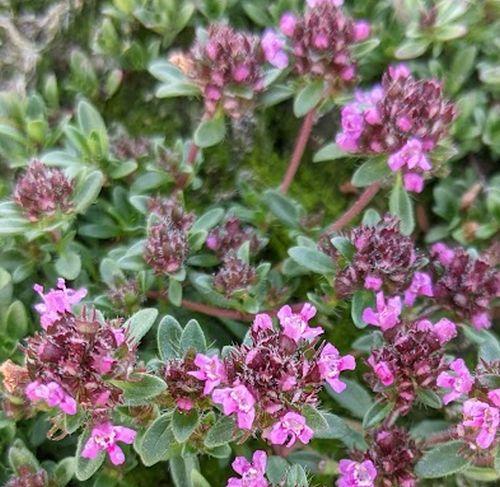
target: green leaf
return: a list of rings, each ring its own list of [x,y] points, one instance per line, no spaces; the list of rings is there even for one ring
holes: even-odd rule
[[[299,213],[296,204],[278,191],[274,190],[266,190],[262,199],[265,204],[274,216],[287,225],[295,228],[299,226]]]
[[[284,458],[277,456],[273,455],[273,456],[268,457],[268,462],[266,468],[266,475],[269,480],[272,484],[279,484],[285,477],[288,470],[290,466],[289,462]]]
[[[128,405],[138,405],[147,404],[153,398],[165,391],[167,387],[166,383],[158,377],[144,373],[134,373],[129,378],[129,380],[115,380],[109,381],[114,385],[124,391],[123,398]]]
[[[186,81],[179,81],[166,83],[161,84],[157,89],[155,95],[159,98],[171,98],[187,96],[196,96],[200,94],[199,88],[193,83]]]
[[[437,409],[442,409],[443,405],[442,401],[439,395],[434,392],[434,391],[426,389],[418,389],[417,395],[420,401],[424,404],[432,408]]]
[[[194,134],[194,141],[197,146],[203,148],[210,147],[217,144],[222,141],[225,135],[225,121],[224,116],[221,115],[201,122]]]
[[[21,439],[16,439],[10,447],[8,451],[8,458],[10,467],[19,475],[21,474],[21,470],[24,465],[35,471],[39,470],[40,466],[39,462],[30,450],[29,451]]]
[[[207,448],[213,448],[219,446],[224,445],[232,441],[235,431],[236,426],[233,416],[221,416],[216,422],[210,429],[207,433],[205,438],[204,443]]]
[[[395,52],[395,57],[402,60],[411,59],[418,57],[424,53],[427,49],[430,43],[427,39],[411,39],[402,43],[399,47]]]
[[[496,470],[492,468],[480,467],[474,466],[472,465],[463,472],[463,475],[468,478],[480,482],[494,482],[500,480],[500,474]]]
[[[186,352],[191,349],[194,349],[195,351],[204,353],[206,350],[206,341],[204,333],[199,324],[196,320],[193,319],[188,322],[183,331],[181,336],[180,343],[181,351]]]
[[[380,45],[380,40],[377,38],[372,38],[360,43],[355,44],[352,49],[352,54],[355,59],[360,59],[364,57]]]
[[[81,269],[81,261],[80,257],[76,252],[66,249],[61,253],[59,257],[55,263],[55,268],[59,275],[69,280],[75,280],[80,273]]]
[[[310,83],[300,90],[295,97],[293,107],[294,113],[297,118],[300,118],[304,116],[318,105],[323,95],[324,88],[324,84],[323,80],[317,80]]]
[[[348,426],[346,422],[340,417],[331,413],[322,413],[328,425],[328,430],[315,433],[315,438],[320,439],[339,439],[350,449],[365,449],[366,445],[362,435]]]
[[[23,218],[9,217],[0,218],[0,237],[5,236],[16,235],[24,233],[28,230],[28,221]]]
[[[28,326],[28,316],[24,305],[21,301],[17,300],[10,304],[6,311],[4,319],[5,333],[7,337],[14,339],[22,339],[26,334]]]
[[[172,431],[169,414],[164,414],[156,419],[149,427],[144,434],[139,446],[139,452],[141,459],[145,466],[151,466],[160,461],[166,461],[173,454],[172,447],[176,445],[175,438]]]
[[[335,269],[334,263],[332,262],[331,258],[319,250],[308,247],[297,247],[289,248],[288,252],[289,256],[296,262],[305,268],[313,272],[321,274],[330,274],[334,273]]]
[[[79,437],[75,457],[76,461],[75,470],[75,475],[77,480],[82,481],[88,480],[101,466],[103,464],[105,457],[105,452],[100,452],[95,459],[86,459],[81,456],[82,451],[90,435],[89,428],[86,428]]]
[[[329,428],[328,423],[323,414],[319,410],[309,405],[303,407],[302,413],[306,419],[306,422],[309,427],[313,429],[315,433],[321,434],[327,432]]]
[[[193,409],[189,412],[180,412],[179,410],[175,410],[172,419],[172,431],[176,439],[179,443],[183,443],[188,439],[199,424],[199,417],[197,411]]]
[[[210,483],[206,480],[198,470],[192,470],[191,473],[191,479],[192,487],[211,487]]]
[[[365,187],[388,176],[391,172],[387,164],[386,157],[376,157],[370,159],[362,164],[355,172],[352,177],[351,182],[355,187]]]
[[[132,316],[125,322],[124,326],[127,330],[127,334],[134,344],[135,342],[137,345],[150,329],[153,325],[157,317],[158,313],[157,309],[151,308],[144,308],[136,313]]]
[[[409,235],[414,231],[415,223],[413,212],[413,205],[407,191],[404,189],[400,175],[399,174],[391,193],[389,203],[389,209],[392,214],[397,216],[400,220],[400,231],[405,235]]]
[[[151,74],[162,82],[169,83],[183,81],[187,80],[186,76],[178,67],[171,63],[165,60],[156,60],[151,63],[148,69]]]
[[[220,222],[224,215],[224,210],[220,208],[215,208],[208,211],[201,216],[195,221],[190,229],[190,233],[196,233],[200,231],[207,231],[207,232],[217,225]]]
[[[57,487],[65,487],[71,480],[75,474],[76,464],[75,458],[71,457],[67,457],[59,462],[56,466],[53,472],[53,476],[55,483]]]
[[[175,306],[179,307],[182,303],[183,288],[182,288],[182,283],[171,277],[169,279],[168,298],[171,303]]]
[[[341,236],[338,236],[331,238],[331,243],[340,253],[346,260],[350,262],[355,252],[355,249],[349,238]]]
[[[282,84],[275,84],[266,89],[266,90],[262,96],[261,102],[264,107],[270,107],[280,103],[292,97],[294,93],[292,87]]]
[[[169,360],[175,358],[180,358],[180,341],[183,330],[181,326],[176,319],[169,315],[166,315],[161,321],[158,327],[157,340],[158,350],[160,357],[164,360]]]
[[[364,290],[357,290],[353,295],[351,303],[351,317],[356,327],[362,329],[368,325],[363,321],[362,316],[364,309],[369,307],[373,307],[375,302],[374,295],[372,292]]]
[[[95,202],[100,192],[104,182],[104,176],[101,171],[93,171],[82,182],[77,189],[73,200],[76,213],[84,213],[88,208],[91,205]]]
[[[337,144],[334,142],[329,144],[328,144],[322,148],[317,152],[315,154],[313,158],[313,162],[318,162],[334,160],[347,157],[352,157],[352,155],[346,152],[339,148]]]
[[[375,210],[371,208],[368,208],[364,213],[362,221],[362,224],[366,226],[373,227],[381,220],[379,213]]]
[[[326,388],[332,398],[342,406],[348,410],[356,417],[363,418],[368,410],[372,407],[373,402],[369,393],[360,385],[357,382],[346,379],[342,380],[347,384],[347,388],[340,394],[335,393],[328,385]]]
[[[494,461],[494,466],[496,471],[500,474],[500,448],[497,448],[497,449]]]
[[[307,487],[308,483],[307,476],[302,466],[297,464],[292,465],[287,474],[285,486],[288,487]]]
[[[467,445],[462,441],[453,441],[438,446],[426,452],[417,464],[415,468],[415,473],[421,478],[441,478],[465,470],[471,463],[459,453]]]
[[[372,406],[364,415],[362,424],[364,429],[368,429],[373,427],[380,423],[390,412],[393,408],[394,404],[383,401],[379,402],[377,400]]]

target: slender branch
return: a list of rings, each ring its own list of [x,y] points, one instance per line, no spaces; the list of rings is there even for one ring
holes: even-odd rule
[[[194,142],[191,142],[187,157],[187,164],[189,165],[193,165],[195,161],[198,154],[199,148]]]
[[[326,229],[323,233],[326,234],[337,232],[345,226],[361,212],[370,202],[380,189],[381,186],[379,182],[375,182],[368,186],[353,204],[345,213]]]
[[[284,177],[280,187],[281,193],[287,193],[297,171],[314,124],[314,118],[316,113],[316,109],[312,109],[307,114],[303,120],[298,136],[296,140],[295,146]]]

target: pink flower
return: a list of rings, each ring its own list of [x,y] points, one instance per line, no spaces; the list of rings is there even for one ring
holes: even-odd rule
[[[205,385],[203,393],[207,395],[211,393],[215,387],[219,386],[221,382],[226,380],[226,373],[224,365],[220,359],[216,356],[211,357],[198,353],[195,358],[194,363],[198,368],[200,370],[187,372],[188,374],[200,380],[205,381]]]
[[[233,461],[232,466],[235,472],[241,476],[241,480],[233,476],[229,479],[226,487],[267,487],[269,484],[265,478],[265,474],[267,462],[267,455],[263,450],[258,450],[254,452],[251,463],[243,456],[238,457]]]
[[[323,3],[329,3],[337,7],[343,6],[344,0],[307,0],[307,5],[311,8],[313,8],[322,4]]]
[[[457,333],[456,325],[447,318],[441,318],[437,323],[433,325],[429,320],[421,320],[417,322],[417,329],[421,331],[429,331],[435,334],[439,341],[441,345],[443,345],[455,337],[456,337]]]
[[[32,401],[44,401],[51,407],[59,407],[64,412],[69,415],[75,415],[77,411],[77,404],[74,398],[67,394],[59,384],[53,381],[46,384],[43,384],[38,380],[28,384],[25,391],[27,397]]]
[[[478,431],[475,441],[478,447],[484,449],[489,448],[494,441],[500,420],[500,410],[485,403],[476,399],[472,399],[465,401],[462,412],[463,414],[462,426],[472,428]]]
[[[264,313],[260,313],[262,314],[257,314],[254,319],[252,326],[252,330],[256,332],[266,330],[273,330],[273,325],[272,320],[270,316]]]
[[[337,481],[337,487],[373,487],[375,484],[375,479],[377,476],[377,471],[372,461],[366,460],[360,463],[347,459],[342,459],[339,463],[339,469],[340,477]]]
[[[491,319],[488,313],[489,312],[481,312],[474,314],[471,319],[471,321],[475,328],[479,330],[491,327]]]
[[[360,20],[355,23],[354,28],[354,37],[357,42],[360,42],[365,40],[370,36],[371,30],[370,24],[366,21],[364,20]]]
[[[107,356],[98,356],[94,357],[93,361],[93,365],[96,370],[100,373],[102,374],[106,374],[110,372],[114,363],[115,363],[115,359],[106,355]]]
[[[250,74],[250,70],[248,66],[244,64],[240,64],[236,66],[235,66],[232,73],[234,81],[238,83],[245,81],[249,76]]]
[[[60,278],[57,281],[57,288],[51,290],[44,295],[44,287],[36,283],[33,288],[42,298],[43,302],[35,305],[35,309],[40,315],[41,326],[46,330],[54,323],[60,319],[66,313],[71,312],[71,306],[78,303],[87,295],[87,290],[83,288],[78,290],[71,289],[66,287],[64,279]]]
[[[298,314],[292,312],[291,307],[287,305],[283,306],[277,313],[278,318],[283,329],[283,333],[297,343],[302,339],[311,340],[320,335],[325,331],[320,327],[313,328],[308,326],[308,321],[314,317],[316,313],[316,308],[312,305],[306,302]]]
[[[126,427],[113,425],[109,422],[105,422],[93,428],[91,434],[84,447],[81,454],[82,458],[92,459],[96,458],[100,452],[106,451],[111,461],[115,465],[124,464],[125,458],[123,451],[116,443],[121,442],[128,444],[132,444],[136,436],[136,431]]]
[[[500,388],[488,392],[488,397],[491,402],[497,407],[500,408]]]
[[[415,301],[418,296],[426,296],[430,297],[434,296],[432,284],[432,280],[429,274],[421,272],[416,272],[413,277],[412,281],[409,287],[405,292],[404,297],[404,304],[408,306],[413,306]]]
[[[369,365],[370,365],[380,381],[386,387],[391,385],[394,381],[394,375],[388,363],[385,361],[376,362],[374,357],[372,354],[367,361]]]
[[[313,430],[307,426],[305,418],[300,414],[293,412],[288,412],[276,423],[267,431],[263,435],[263,437],[267,438],[272,444],[279,445],[285,444],[286,447],[290,447],[294,445],[297,440],[301,441],[303,444],[307,444],[313,436]]]
[[[255,410],[254,406],[256,401],[247,388],[243,385],[236,385],[238,386],[214,390],[212,394],[212,399],[214,403],[222,405],[224,414],[229,415],[236,412],[238,428],[245,429],[251,430],[255,416]]]
[[[406,166],[410,169],[418,168],[422,170],[430,170],[432,167],[429,162],[425,153],[422,143],[419,139],[412,138],[408,140],[404,146],[398,151],[390,156],[388,160],[388,164],[392,171],[396,171],[400,169],[404,166]]]
[[[391,329],[399,323],[399,319],[402,309],[401,298],[398,296],[390,298],[386,301],[383,292],[378,292],[376,296],[376,311],[372,308],[367,308],[363,311],[362,318],[365,323],[380,327],[384,331]]]
[[[367,289],[377,291],[381,289],[383,282],[380,278],[375,276],[369,275],[367,275],[365,279],[364,284],[365,289]]]
[[[462,359],[456,359],[449,364],[450,370],[454,373],[444,372],[440,373],[435,383],[440,387],[451,389],[451,391],[443,396],[443,401],[445,405],[457,399],[464,394],[468,394],[472,388],[474,383],[474,379]]]
[[[431,246],[431,255],[437,258],[438,261],[444,266],[451,264],[454,258],[455,253],[452,249],[442,242],[439,242]]]
[[[342,132],[337,135],[336,141],[339,146],[344,150],[352,152],[356,151],[358,146],[358,140],[363,130],[364,122],[363,115],[359,108],[357,103],[350,103],[341,109],[341,118]]]
[[[318,362],[319,371],[323,380],[326,380],[335,392],[340,393],[344,391],[347,385],[339,379],[340,373],[345,370],[355,370],[355,358],[351,355],[340,356],[339,352],[332,344],[327,343],[321,352]]]
[[[397,65],[392,65],[388,67],[388,72],[392,79],[396,80],[402,78],[407,78],[411,74],[409,69],[405,64],[401,63]]]
[[[421,175],[417,173],[410,172],[405,174],[404,174],[403,178],[404,186],[407,191],[418,193],[422,193],[424,186],[424,179]]]
[[[295,15],[289,12],[285,12],[281,18],[279,24],[281,32],[288,37],[294,36],[295,29],[297,24],[297,19]]]
[[[276,67],[280,69],[286,68],[288,64],[288,57],[286,53],[283,49],[285,44],[284,40],[279,37],[275,32],[271,30],[267,30],[264,34],[261,41],[261,45],[264,52],[265,58],[269,63]]]
[[[121,346],[125,341],[126,340],[125,331],[123,328],[111,328],[111,331],[114,337],[115,341],[117,347]]]
[[[192,400],[188,398],[180,398],[176,400],[176,404],[178,409],[184,411],[190,411],[193,407],[194,405]]]

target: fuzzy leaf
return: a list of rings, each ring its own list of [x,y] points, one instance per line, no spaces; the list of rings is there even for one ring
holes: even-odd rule
[[[463,441],[453,441],[438,446],[426,452],[417,464],[415,468],[415,473],[421,478],[441,478],[464,470],[470,465],[470,461],[464,458],[459,452],[464,448],[465,444]]]
[[[172,447],[175,447],[176,443],[171,427],[169,414],[164,414],[156,419],[149,427],[144,434],[139,446],[139,453],[145,466],[151,466],[160,461],[165,461],[174,454]]]
[[[89,429],[88,428],[83,431],[78,440],[75,456],[76,461],[75,470],[75,475],[78,481],[83,481],[88,480],[100,468],[103,463],[105,458],[105,453],[101,451],[95,459],[86,459],[81,456],[82,451],[90,435]]]
[[[89,206],[93,204],[97,198],[100,192],[104,182],[104,176],[101,171],[92,171],[77,188],[73,201],[74,201],[74,208],[77,213],[83,213],[87,210]]]
[[[191,349],[193,349],[198,352],[202,352],[202,353],[206,351],[206,341],[204,333],[199,324],[196,320],[190,320],[185,327],[182,333],[180,341],[181,351],[186,352]]]
[[[307,247],[297,247],[289,248],[288,252],[289,256],[296,262],[305,268],[313,272],[321,274],[331,274],[335,272],[335,267],[329,256],[318,250]]]
[[[395,215],[400,219],[400,231],[405,235],[409,235],[414,231],[415,223],[413,212],[413,205],[408,193],[404,188],[400,177],[398,177],[390,195],[389,204],[390,212]]]
[[[367,411],[363,418],[363,428],[368,429],[373,427],[380,423],[389,413],[393,409],[394,405],[391,403],[387,403],[383,402],[375,402],[371,408]]]
[[[363,310],[369,307],[373,307],[375,302],[373,293],[369,291],[363,290],[357,290],[353,295],[351,303],[351,317],[356,327],[362,329],[366,327],[367,325],[362,319]]]
[[[188,412],[181,412],[175,409],[172,419],[172,431],[176,440],[180,443],[185,442],[191,435],[198,425],[199,421],[199,417],[197,411],[193,409],[192,411]]]
[[[194,136],[194,140],[196,145],[202,148],[210,147],[215,145],[222,141],[225,135],[225,120],[223,116],[217,116],[208,120],[202,121],[196,130]]]
[[[153,325],[157,317],[158,313],[157,309],[151,308],[144,308],[136,313],[131,317],[127,320],[124,326],[127,330],[128,337],[135,343],[139,343]]]
[[[204,443],[207,448],[212,448],[223,445],[229,443],[233,439],[234,433],[236,428],[234,418],[230,416],[221,416],[216,422],[210,429],[207,434],[205,438]]]
[[[321,100],[323,94],[324,86],[323,80],[318,80],[310,83],[300,90],[295,97],[293,107],[294,113],[297,118],[301,118],[318,105]]]
[[[136,405],[147,404],[150,400],[163,392],[167,386],[163,380],[155,376],[143,373],[136,373],[130,376],[130,380],[112,380],[111,383],[124,391],[123,398],[126,403],[130,405]]]
[[[352,177],[351,182],[355,187],[365,187],[388,176],[391,171],[387,164],[386,157],[376,157],[370,159],[357,168]]]
[[[180,342],[183,329],[176,319],[169,315],[167,315],[159,322],[157,337],[157,344],[160,357],[164,360],[167,360],[180,357]]]

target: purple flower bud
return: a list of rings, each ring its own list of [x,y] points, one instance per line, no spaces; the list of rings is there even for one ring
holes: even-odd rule
[[[290,37],[294,35],[295,30],[297,23],[297,18],[293,13],[287,12],[281,17],[279,26],[282,33],[287,36]]]
[[[370,25],[367,21],[361,20],[362,21],[357,21],[354,25],[354,39],[358,42],[364,41],[365,40],[369,37],[371,33],[371,29]]]
[[[267,30],[264,34],[261,43],[264,54],[267,61],[274,66],[280,69],[286,68],[288,64],[288,57],[286,53],[283,49],[286,43],[272,30]]]

